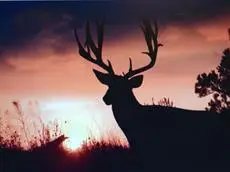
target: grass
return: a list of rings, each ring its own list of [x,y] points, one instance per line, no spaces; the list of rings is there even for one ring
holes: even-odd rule
[[[122,170],[135,171],[134,167],[135,161],[134,156],[132,156],[131,150],[127,147],[118,146],[110,143],[104,142],[99,142],[95,140],[91,140],[90,142],[85,142],[82,146],[82,148],[75,152],[69,152],[65,150],[61,144],[53,144],[56,140],[52,141],[43,146],[39,147],[29,150],[16,149],[10,148],[0,148],[0,157],[3,157],[3,160],[1,164],[1,169],[7,172],[20,171],[51,172],[62,172],[66,171],[70,172],[75,171],[81,172],[102,171],[124,171]]]
[[[30,172],[30,171],[37,172],[71,172],[78,171],[76,172],[107,171],[134,171],[135,160],[128,146],[121,146],[122,144],[115,140],[110,140],[110,142],[103,140],[99,141],[94,138],[85,141],[79,149],[74,152],[73,151],[69,151],[64,147],[62,143],[66,139],[64,135],[62,135],[61,130],[57,123],[55,122],[49,125],[45,125],[40,118],[38,118],[42,127],[36,130],[37,131],[36,136],[31,137],[31,133],[27,129],[27,124],[25,121],[27,118],[19,102],[11,102],[15,110],[13,115],[10,111],[4,112],[7,114],[0,115],[2,117],[4,115],[13,116],[17,119],[17,123],[21,128],[21,132],[14,131],[14,126],[8,125],[0,125],[1,128],[0,133],[0,171],[7,172],[13,172],[17,171]],[[5,121],[1,117],[0,121],[0,124],[4,124]],[[6,137],[6,132],[8,137]]]

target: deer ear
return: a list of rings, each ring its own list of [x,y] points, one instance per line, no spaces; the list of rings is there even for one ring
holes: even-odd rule
[[[139,76],[135,76],[130,79],[129,80],[129,81],[131,88],[136,88],[140,87],[143,81],[143,75],[137,75]]]
[[[102,84],[109,85],[110,81],[110,77],[109,74],[103,73],[94,69],[93,70],[93,71],[97,78]]]

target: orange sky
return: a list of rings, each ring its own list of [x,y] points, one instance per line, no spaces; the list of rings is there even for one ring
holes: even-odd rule
[[[65,117],[69,119],[73,118],[82,114],[89,115],[95,114],[89,125],[89,126],[96,125],[94,120],[96,120],[101,132],[106,132],[115,126],[110,108],[103,104],[102,97],[105,93],[106,87],[100,84],[93,74],[92,70],[94,66],[79,56],[76,48],[76,44],[73,37],[72,41],[67,42],[62,40],[58,35],[51,34],[49,30],[44,30],[22,48],[9,51],[4,54],[8,64],[14,66],[13,70],[9,68],[5,67],[0,68],[1,73],[0,78],[1,83],[0,88],[0,106],[3,110],[9,108],[9,103],[13,100],[18,100],[25,103],[29,100],[38,100],[42,106],[43,114],[43,119],[61,118]],[[197,23],[192,25],[182,25],[175,23],[160,28],[160,36],[159,41],[165,45],[160,49],[155,67],[144,74],[144,81],[141,87],[135,90],[135,94],[141,103],[152,103],[152,96],[156,102],[163,97],[169,97],[174,103],[176,107],[192,109],[203,109],[207,104],[207,98],[199,98],[194,92],[194,86],[197,75],[203,72],[208,72],[213,69],[218,65],[223,50],[229,46],[227,29],[230,25],[230,17],[224,17],[210,19],[209,21]],[[104,57],[111,59],[115,71],[119,73],[127,71],[129,63],[128,58],[132,57],[134,67],[141,66],[148,62],[148,58],[140,53],[146,50],[146,45],[140,29],[137,23],[137,29],[128,34],[117,37],[115,41],[105,41],[104,52]],[[53,46],[60,46],[65,51],[54,51]],[[68,105],[62,107],[58,105],[61,102]],[[106,34],[109,34],[109,28],[106,28]],[[66,33],[71,37],[73,32]],[[98,126],[93,127],[94,132]],[[76,103],[71,106],[67,104]],[[51,107],[52,103],[56,104]]]

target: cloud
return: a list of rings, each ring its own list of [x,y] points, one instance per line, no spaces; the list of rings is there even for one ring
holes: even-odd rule
[[[83,34],[84,26],[85,21],[95,21],[99,19],[106,18],[106,33],[105,37],[108,42],[118,41],[123,37],[128,37],[133,34],[135,34],[137,29],[139,30],[138,24],[142,18],[148,18],[152,20],[157,18],[160,22],[162,29],[166,28],[170,25],[176,23],[180,25],[193,25],[199,22],[202,26],[202,22],[212,19],[217,16],[229,15],[230,3],[223,0],[208,0],[202,0],[184,1],[180,0],[170,1],[169,0],[153,1],[148,0],[140,1],[135,0],[133,1],[116,1],[86,2],[82,1],[74,2],[58,2],[54,3],[50,2],[37,2],[25,3],[21,2],[11,3],[7,3],[1,2],[0,11],[1,16],[0,19],[1,26],[0,31],[0,49],[3,53],[0,58],[0,63],[13,67],[8,62],[8,58],[19,58],[22,51],[27,52],[27,55],[23,58],[33,58],[37,57],[41,58],[45,58],[44,53],[47,57],[50,54],[62,54],[64,57],[75,45],[73,34],[73,28],[77,27],[80,33]],[[190,34],[188,29],[186,34]],[[36,56],[32,55],[36,52]]]
[[[0,70],[1,74],[5,72],[6,71],[10,71],[8,70],[13,71],[17,68],[13,65],[12,65],[6,61],[2,59],[0,59]]]
[[[11,3],[5,3],[1,2],[2,6],[0,8],[2,12],[0,21],[1,21],[0,35],[3,40],[2,43],[11,44],[19,42],[22,43],[26,40],[31,39],[42,30],[58,24],[67,16],[72,17],[66,25],[70,27],[76,26],[80,26],[87,20],[94,21],[98,19],[105,18],[107,19],[107,23],[111,25],[117,25],[115,24],[124,25],[137,24],[142,18],[159,19],[163,24],[163,22],[167,23],[172,21],[191,22],[208,18],[224,13],[230,9],[230,3],[225,0],[196,0],[190,1],[176,0],[172,1],[168,0],[162,0],[152,1],[148,0],[140,1],[135,0],[133,1],[115,1],[87,2],[81,1],[73,2],[37,2],[25,3],[21,2]],[[56,33],[63,33],[64,30],[60,30]]]
[[[38,29],[31,30],[28,28],[26,28],[26,24],[22,24],[24,21],[18,22],[21,23],[17,25],[17,32],[21,33],[23,31],[22,35],[18,36],[16,40],[12,40],[11,44],[2,45],[0,48],[2,50],[2,54],[0,56],[0,60],[1,66],[5,65],[4,69],[12,69],[17,67],[12,64],[12,59],[19,59],[21,58],[26,59],[31,58],[29,59],[34,59],[38,58],[40,59],[49,58],[50,56],[54,56],[61,57],[66,55],[73,46],[74,42],[73,31],[72,27],[69,26],[71,19],[71,17],[65,14],[60,15],[58,20],[55,20],[51,22],[45,22],[51,19],[42,19],[45,17],[39,16],[42,18],[39,21],[45,25],[42,27],[37,23]],[[37,11],[35,14],[39,14]],[[64,57],[63,60],[67,60]],[[3,70],[2,66],[0,70]],[[32,16],[29,17],[33,18]]]

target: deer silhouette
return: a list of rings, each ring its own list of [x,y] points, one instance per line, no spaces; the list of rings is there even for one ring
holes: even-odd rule
[[[103,60],[102,55],[104,28],[104,23],[97,23],[97,46],[92,37],[89,23],[86,24],[86,35],[85,46],[82,45],[76,30],[74,32],[79,51],[80,56],[103,69],[106,73],[93,69],[94,74],[101,83],[108,86],[108,90],[103,98],[105,105],[112,105],[112,109],[114,117],[119,126],[122,130],[127,138],[131,149],[137,153],[138,157],[148,164],[148,167],[152,165],[151,162],[155,162],[153,165],[157,171],[171,169],[176,166],[179,169],[187,170],[191,168],[198,168],[201,164],[210,167],[210,161],[223,158],[229,160],[230,154],[229,155],[230,131],[228,125],[230,126],[226,121],[225,115],[221,115],[204,111],[196,111],[183,109],[172,107],[165,107],[157,105],[141,105],[136,98],[132,90],[141,86],[143,79],[141,73],[154,67],[159,49],[162,45],[158,41],[158,35],[159,31],[157,23],[154,23],[154,27],[147,21],[143,21],[141,27],[147,46],[148,52],[142,52],[150,58],[150,62],[146,65],[137,69],[133,69],[132,60],[129,59],[129,71],[120,75],[115,74],[111,63],[108,59],[106,64]]]

